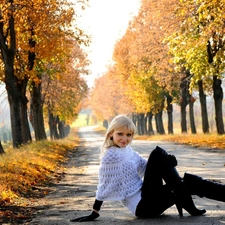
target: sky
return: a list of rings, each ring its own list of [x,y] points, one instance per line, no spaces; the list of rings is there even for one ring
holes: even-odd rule
[[[83,11],[80,20],[79,27],[84,29],[86,32],[92,36],[92,41],[91,45],[88,49],[88,54],[92,64],[90,67],[91,73],[88,77],[87,81],[89,86],[92,86],[95,78],[102,75],[106,71],[106,67],[112,62],[112,55],[114,46],[117,40],[121,38],[125,32],[129,22],[134,15],[137,15],[140,4],[140,0],[89,0],[89,7]]]

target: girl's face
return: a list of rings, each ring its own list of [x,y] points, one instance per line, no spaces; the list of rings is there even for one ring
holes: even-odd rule
[[[118,147],[123,148],[125,147],[132,141],[133,137],[133,133],[128,130],[129,129],[123,128],[125,129],[117,129],[113,131],[110,135],[113,139],[113,141]]]

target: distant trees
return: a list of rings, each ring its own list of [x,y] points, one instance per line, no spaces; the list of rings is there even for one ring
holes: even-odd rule
[[[52,82],[67,79],[69,80],[72,75],[66,79],[68,73],[75,71],[66,71],[66,65],[73,67],[76,72],[74,76],[78,78],[75,84],[71,81],[71,88],[76,85],[80,85],[84,95],[87,90],[82,80],[78,75],[84,72],[79,67],[87,65],[87,61],[80,47],[81,44],[88,44],[88,38],[78,27],[74,27],[75,15],[73,5],[67,1],[63,1],[51,0],[47,2],[42,0],[29,1],[25,0],[8,0],[1,3],[0,16],[0,38],[1,64],[0,69],[2,72],[0,76],[0,80],[5,83],[10,107],[10,114],[13,146],[18,147],[23,143],[27,143],[31,141],[31,136],[29,126],[28,115],[34,129],[36,140],[46,139],[44,124],[44,115],[45,111],[44,107],[46,103],[44,98],[46,94],[42,92],[42,86],[44,82],[44,77],[48,76]],[[57,110],[50,112],[61,119],[61,115]],[[83,0],[78,3],[82,8],[87,3]],[[69,118],[64,115],[63,118],[65,122]],[[78,106],[80,97],[75,101]],[[70,59],[70,63],[66,64],[68,59]],[[63,75],[59,79],[59,73]],[[26,105],[30,101],[30,107]],[[28,96],[28,89],[30,93]]]
[[[116,68],[112,66],[113,67],[109,67],[109,69],[107,73],[103,76],[95,80],[95,86],[91,91],[90,95],[92,99],[89,99],[89,104],[94,112],[98,119],[110,121],[113,117],[119,113],[129,114],[132,110],[133,106],[131,100],[124,94],[127,90],[128,92],[128,87],[124,87],[124,86],[120,78],[115,70]]]
[[[142,0],[141,7],[137,16],[133,18],[124,36],[116,43],[113,56],[114,62],[114,76],[117,76],[122,87],[120,95],[125,95],[131,103],[132,110],[129,110],[133,117],[135,122],[142,127],[138,129],[139,134],[150,134],[154,133],[151,129],[151,120],[154,115],[156,122],[156,129],[157,133],[161,134],[165,133],[162,121],[162,112],[167,109],[168,121],[168,133],[173,133],[172,103],[176,103],[180,105],[181,113],[181,133],[187,132],[186,108],[189,106],[189,113],[190,127],[193,134],[197,132],[194,114],[194,107],[195,99],[192,95],[193,90],[199,92],[199,97],[201,105],[202,125],[202,129],[204,133],[209,133],[209,126],[206,99],[207,93],[213,92],[215,111],[215,120],[218,134],[224,134],[223,114],[222,109],[223,91],[221,86],[221,82],[223,78],[225,57],[224,50],[224,13],[225,7],[222,1],[217,1],[201,0],[197,2],[193,0],[187,1],[169,0],[154,0],[152,1]],[[95,88],[93,92],[97,92],[98,84],[98,79]],[[104,83],[100,88],[104,88]],[[112,83],[111,86],[118,84]],[[99,103],[98,108],[102,107]]]

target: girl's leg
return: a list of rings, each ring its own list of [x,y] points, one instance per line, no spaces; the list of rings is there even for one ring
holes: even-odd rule
[[[168,208],[172,206],[175,202],[174,195],[171,191],[167,186],[168,185],[163,185],[163,181],[162,172],[159,168],[161,165],[163,163],[173,167],[177,165],[177,162],[175,157],[171,155],[167,154],[167,152],[157,146],[150,154],[146,168],[145,174],[142,187],[142,198],[137,208],[136,213],[137,217],[153,217],[158,216],[164,212]],[[159,165],[159,160],[161,162]]]
[[[196,208],[191,196],[191,194],[185,184],[183,180],[179,175],[176,169],[177,168],[170,167],[166,167],[163,173],[163,178],[168,185],[174,193],[175,194],[176,204],[178,211],[181,217],[183,215],[182,210],[183,209],[185,209],[190,215],[197,216],[204,214],[206,212],[203,208],[203,210],[200,210]]]
[[[164,150],[162,148],[156,147],[150,155],[147,166],[142,190],[142,199],[139,204],[137,208],[137,216],[139,216],[143,209],[148,203],[152,209],[154,209],[153,213],[161,213],[176,202],[176,203],[180,216],[182,216],[182,207],[192,215],[202,215],[206,210],[198,210],[195,206],[191,197],[191,196],[185,187],[184,183],[175,168],[177,164],[176,158],[172,155],[170,155]],[[167,186],[166,189],[162,184],[162,179],[166,182]],[[170,192],[167,191],[169,187]]]
[[[139,203],[136,209],[136,215],[137,217],[146,218],[156,217],[161,215],[165,210],[171,207],[175,203],[174,196],[174,195],[169,188],[165,185],[161,186],[157,193],[155,192],[151,194],[153,195],[148,195],[149,199],[147,198],[142,198]]]
[[[187,173],[186,172],[183,179],[186,186],[190,192],[190,193],[194,195],[198,195],[200,197],[204,197],[215,200],[225,202],[225,185],[219,183],[204,179],[202,177],[195,175]]]
[[[177,161],[174,155],[169,155],[166,151],[161,148],[157,146],[151,153],[148,160],[145,172],[142,188],[142,198],[148,198],[149,194],[152,198],[152,193],[154,196],[155,192],[159,192],[159,190],[163,185],[163,175],[162,171],[165,166],[168,167],[174,167],[177,165]]]

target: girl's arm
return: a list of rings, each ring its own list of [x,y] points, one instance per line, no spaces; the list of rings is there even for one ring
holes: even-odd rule
[[[103,201],[100,201],[96,199],[95,200],[93,207],[93,212],[94,210],[97,214],[98,213],[102,205]]]
[[[98,213],[100,209],[103,202],[104,201],[100,201],[96,199],[95,200],[93,207],[93,210],[89,215],[80,217],[73,219],[69,220],[72,222],[79,222],[92,221],[99,217],[99,213]]]

